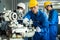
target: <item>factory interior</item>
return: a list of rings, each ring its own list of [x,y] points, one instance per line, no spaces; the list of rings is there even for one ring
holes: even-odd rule
[[[34,26],[32,26],[33,25],[33,21],[32,20],[29,20],[29,23],[24,24],[23,21],[24,19],[23,19],[23,16],[25,16],[26,14],[30,10],[28,6],[28,4],[30,0],[0,0],[0,40],[33,40],[33,36],[34,36],[36,29],[34,28]],[[52,5],[53,5],[53,9],[57,10],[58,13],[58,26],[57,27],[58,27],[57,37],[56,37],[56,40],[60,40],[60,0],[49,0],[50,1],[52,2]],[[18,3],[24,3],[25,4],[25,10],[24,10],[24,13],[20,14],[17,15],[17,13],[14,11],[17,10],[17,5],[18,5]],[[39,8],[42,12],[47,13],[46,9],[44,8],[44,2],[48,1],[48,0],[37,0],[39,4],[38,5]],[[21,19],[18,20],[19,17],[20,16]],[[20,15],[18,16],[18,15]],[[23,6],[24,7],[24,6]],[[17,21],[18,20],[18,21]],[[19,22],[18,22],[19,21]]]

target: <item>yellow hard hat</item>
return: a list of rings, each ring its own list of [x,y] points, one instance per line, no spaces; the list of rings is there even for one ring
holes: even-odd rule
[[[52,5],[52,2],[48,1],[47,0],[44,4],[44,8],[45,7],[49,5]]]
[[[37,0],[30,0],[29,5],[28,4],[29,8],[30,8],[35,6],[39,4],[38,3]]]

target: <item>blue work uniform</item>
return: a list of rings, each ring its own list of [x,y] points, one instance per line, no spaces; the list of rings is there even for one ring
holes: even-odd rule
[[[56,10],[52,9],[49,14],[49,19],[48,17],[49,23],[49,28],[50,36],[50,40],[56,40],[57,33],[58,25],[58,12]]]
[[[41,32],[35,32],[35,35],[33,36],[33,40],[49,40],[49,25],[48,20],[45,14],[46,13],[44,13],[39,10],[38,10],[37,14],[35,14],[31,11],[28,12],[24,17],[24,18],[28,18],[29,20],[32,19],[33,23],[34,28],[35,27],[39,26],[41,30]]]

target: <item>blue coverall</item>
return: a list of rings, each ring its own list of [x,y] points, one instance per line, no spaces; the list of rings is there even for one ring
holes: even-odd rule
[[[57,33],[58,25],[58,12],[56,10],[52,9],[49,14],[49,19],[48,17],[49,23],[49,29],[50,35],[49,33],[50,36],[50,40],[56,40]]]
[[[24,17],[24,18],[28,18],[29,20],[32,19],[33,20],[33,24],[35,28],[36,27],[39,26],[41,30],[41,32],[35,32],[35,35],[33,36],[33,40],[49,40],[49,25],[48,20],[45,14],[46,13],[44,13],[39,10],[37,14],[35,14],[31,11],[28,12]]]

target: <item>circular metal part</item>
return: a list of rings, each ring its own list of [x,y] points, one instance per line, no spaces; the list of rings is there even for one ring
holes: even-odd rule
[[[12,22],[12,20],[17,20],[17,14],[13,12],[11,12],[9,16],[9,18]]]

